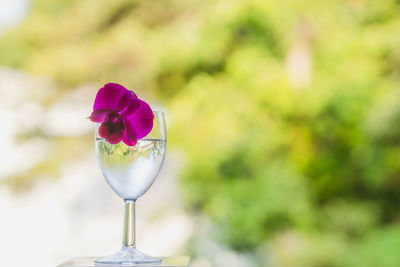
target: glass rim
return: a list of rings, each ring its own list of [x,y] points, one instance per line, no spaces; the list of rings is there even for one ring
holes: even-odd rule
[[[165,135],[165,122],[163,124],[161,121],[165,121],[165,114],[164,111],[155,110],[151,110],[154,115],[154,119],[157,120],[161,120],[160,122],[160,127],[162,132],[164,132],[164,137]],[[105,141],[105,138],[99,136],[99,135],[98,131],[102,123],[103,122],[95,122],[96,135],[95,133],[96,140],[99,139],[104,139]],[[151,132],[147,135],[142,138],[136,140],[146,140],[148,136],[152,131],[153,131],[154,127]],[[166,142],[166,138],[160,138],[161,141],[162,139],[165,143]]]
[[[165,115],[164,111],[162,111],[152,110],[152,114],[153,113],[156,115]],[[99,126],[100,124],[101,126],[102,122],[95,122],[95,124]]]
[[[152,111],[153,113],[159,115],[164,115],[164,112],[163,111],[153,110]]]

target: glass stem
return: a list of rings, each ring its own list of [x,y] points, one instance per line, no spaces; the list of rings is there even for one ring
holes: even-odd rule
[[[135,239],[135,200],[125,200],[125,209],[124,224],[123,243],[123,247],[134,247],[136,246]]]

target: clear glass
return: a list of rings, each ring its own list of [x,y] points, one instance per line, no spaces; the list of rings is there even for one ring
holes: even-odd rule
[[[135,146],[128,146],[121,142],[117,144],[110,144],[104,139],[98,136],[98,128],[100,124],[97,125],[95,133],[95,143],[97,158],[102,172],[107,182],[116,194],[118,194],[125,202],[124,222],[123,241],[121,250],[114,254],[102,259],[95,261],[97,265],[128,265],[146,263],[160,263],[161,259],[151,257],[137,250],[135,240],[135,201],[148,190],[155,180],[160,170],[164,160],[166,144],[166,131],[164,114],[161,112],[154,112],[154,122],[152,131],[144,138],[139,140]]]

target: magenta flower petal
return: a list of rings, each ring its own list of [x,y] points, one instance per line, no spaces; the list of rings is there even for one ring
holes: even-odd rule
[[[112,110],[108,109],[96,109],[98,110],[94,110],[89,117],[90,120],[94,122],[101,123],[106,121],[108,117],[112,112]]]
[[[125,126],[125,134],[124,139],[133,140],[137,140],[142,138],[149,134],[153,127],[153,123],[154,115],[149,105],[145,102],[139,99],[135,100],[133,104],[131,101],[130,105],[135,105],[136,107],[133,112],[128,105],[126,112],[122,113],[123,119]]]
[[[126,145],[131,146],[135,146],[137,144],[137,140],[136,139],[134,140],[128,139],[125,135],[122,139],[122,140]]]
[[[103,109],[107,109],[119,112],[123,111],[128,105],[131,99],[135,99],[138,97],[131,91],[130,91],[121,85],[114,83],[109,83],[104,85],[98,92],[95,99],[93,110]]]
[[[140,106],[142,101],[140,99],[136,98],[137,99],[132,99],[129,103],[127,107],[121,114],[126,117],[130,116],[131,115],[136,112],[136,111]]]
[[[96,96],[93,108],[93,111],[89,118],[94,122],[101,123],[99,130],[99,135],[107,140],[110,144],[116,144],[122,141],[129,146],[135,146],[138,140],[146,136],[152,130],[154,115],[149,105],[143,101],[137,98],[136,94],[130,91],[121,85],[114,83],[107,83],[98,92]]]
[[[102,123],[99,128],[99,135],[104,138],[110,143],[112,144],[116,144],[120,142],[124,136],[124,133],[125,127],[122,121],[120,119],[120,121],[113,122],[115,121],[110,121]]]

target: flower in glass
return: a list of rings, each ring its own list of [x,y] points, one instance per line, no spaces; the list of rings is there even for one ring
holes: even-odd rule
[[[137,97],[135,93],[116,83],[107,83],[99,90],[96,96],[92,112],[89,119],[94,122],[101,123],[99,130],[99,136],[105,139],[112,144],[116,144],[122,141],[128,146],[132,146],[136,145],[138,139],[145,137],[152,130],[154,115],[149,105],[145,102]]]

